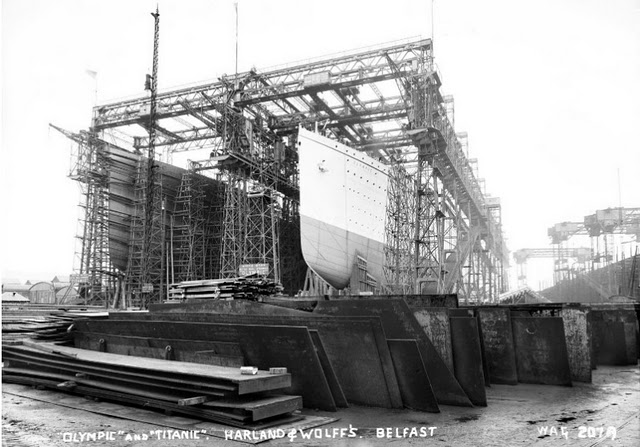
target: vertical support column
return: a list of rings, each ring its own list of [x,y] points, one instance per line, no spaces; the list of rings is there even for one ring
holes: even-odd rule
[[[411,294],[416,281],[415,270],[414,224],[416,217],[416,208],[418,197],[416,193],[416,185],[415,176],[411,175],[400,163],[391,168],[389,178],[386,213],[386,225],[385,232],[386,236],[384,273],[387,293],[392,294]]]
[[[237,276],[239,272],[239,268],[243,254],[244,221],[246,217],[243,212],[246,205],[244,200],[246,197],[246,182],[238,175],[230,172],[227,177],[226,188],[223,224],[223,236],[221,260],[221,277],[228,278]]]
[[[175,203],[173,216],[174,220],[172,231],[173,276],[173,280],[177,282],[204,279],[205,263],[204,241],[205,237],[204,206],[204,194],[201,181],[193,169],[183,174]]]

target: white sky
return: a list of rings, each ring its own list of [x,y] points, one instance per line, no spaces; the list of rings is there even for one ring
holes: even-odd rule
[[[510,249],[550,246],[546,228],[563,221],[582,221],[584,216],[619,204],[618,169],[623,207],[640,207],[640,151],[638,136],[640,117],[640,0],[435,0],[435,56],[443,78],[443,93],[455,95],[456,130],[469,132],[470,156],[479,159],[480,177],[487,179],[487,192],[502,199],[503,222]],[[94,96],[94,82],[84,70],[98,71],[98,102],[142,94],[145,75],[151,67],[154,1],[2,0],[2,72],[1,201],[2,216],[0,259],[2,278],[51,278],[57,274],[68,274],[72,271],[80,189],[68,177],[71,143],[47,127],[50,122],[75,131],[89,127]],[[350,1],[240,0],[240,71],[271,66],[415,36],[431,37],[430,0]],[[234,1],[159,0],[161,17],[159,83],[161,89],[212,79],[234,70]],[[534,286],[551,276],[551,266],[529,282]]]

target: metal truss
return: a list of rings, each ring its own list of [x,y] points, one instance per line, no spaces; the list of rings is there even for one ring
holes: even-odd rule
[[[247,182],[240,174],[229,173],[226,179],[226,192],[224,206],[223,235],[222,240],[223,240],[221,260],[221,277],[225,278],[238,276],[244,252],[244,220],[247,216],[241,212],[247,209],[246,199]]]
[[[157,165],[149,174],[150,164],[147,158],[140,157],[137,169],[138,174],[134,189],[134,211],[132,217],[131,224],[129,258],[127,269],[126,281],[131,300],[130,304],[146,308],[149,303],[159,302],[165,297],[166,275],[165,265],[166,218],[164,206],[165,198],[162,193],[162,176]]]
[[[255,168],[248,176],[258,179],[247,192],[247,201],[248,207],[246,217],[246,227],[244,249],[244,255],[242,259],[241,269],[243,274],[254,273],[260,273],[281,282],[279,238],[278,226],[280,211],[278,201],[277,178],[270,173],[276,172],[276,160],[272,154],[264,153],[265,148],[253,148],[257,152],[254,156],[257,160]]]
[[[175,208],[171,228],[172,233],[170,250],[171,254],[171,283],[196,280],[204,278],[205,260],[205,225],[203,180],[191,170],[183,174],[179,191],[175,201]]]
[[[217,213],[222,212],[221,227],[211,221],[204,229],[205,275],[236,276],[242,265],[268,264],[270,275],[292,281],[292,292],[304,278],[298,242],[292,242],[287,236],[295,237],[299,204],[295,144],[298,126],[314,128],[392,166],[388,197],[384,280],[377,278],[377,283],[393,293],[458,293],[473,301],[489,301],[507,288],[504,269],[509,263],[499,215],[500,208],[487,199],[466,155],[466,134],[455,133],[453,100],[440,94],[441,78],[433,62],[430,39],[396,43],[261,72],[255,69],[202,85],[156,94],[155,120],[148,120],[152,99],[144,97],[102,105],[94,109],[93,131],[129,133],[125,149],[141,152],[153,147],[169,155],[203,148],[210,152],[210,159],[197,161],[194,171],[215,173],[224,184],[224,200],[219,200]],[[217,270],[212,259],[219,259]]]
[[[275,147],[265,147],[260,145],[270,137],[261,138],[262,128],[254,129],[253,122],[249,121],[233,110],[229,110],[225,117],[229,123],[225,125],[225,141],[227,141],[227,154],[199,163],[198,170],[218,169],[227,173],[228,180],[224,211],[224,230],[221,276],[228,277],[257,273],[280,281],[279,241],[277,228],[278,218],[278,174],[275,166],[278,162],[275,152]]]
[[[391,167],[389,173],[388,194],[387,201],[385,234],[386,238],[384,271],[386,290],[389,294],[410,294],[414,292],[415,280],[414,233],[414,225],[416,213],[415,207],[416,201],[412,198],[417,197],[415,177],[409,173],[402,164],[397,163]]]
[[[589,236],[591,245],[590,268],[594,269],[607,267],[613,263],[616,246],[616,240],[614,236],[629,238],[629,242],[635,238],[636,242],[640,239],[640,208],[626,208],[618,207],[598,210],[593,214],[585,216],[582,222],[562,222],[549,228],[547,234],[551,239],[552,249],[557,253],[554,268],[554,280],[555,284],[570,278],[573,273],[572,268],[568,265],[567,256],[562,254],[571,249],[566,246],[574,236]],[[583,266],[583,270],[587,270],[587,266]]]
[[[222,257],[223,243],[221,237],[224,227],[223,223],[225,200],[227,188],[226,184],[222,182],[222,174],[218,173],[215,178],[216,180],[216,187],[213,193],[213,200],[206,206],[205,213],[206,218],[205,223],[205,234],[204,247],[205,253],[203,278],[215,278],[220,277]]]

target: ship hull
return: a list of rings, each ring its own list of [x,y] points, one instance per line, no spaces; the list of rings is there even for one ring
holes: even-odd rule
[[[301,247],[305,261],[312,270],[336,289],[343,289],[349,285],[358,256],[367,261],[367,273],[377,279],[383,276],[384,244],[380,242],[345,230],[325,222],[301,215]]]
[[[303,257],[310,268],[334,288],[343,289],[349,285],[353,275],[353,269],[359,257],[366,262],[366,272],[378,285],[382,282],[383,270],[386,201],[388,178],[386,166],[356,150],[301,128],[298,137],[298,147],[300,178],[300,213],[301,245]]]

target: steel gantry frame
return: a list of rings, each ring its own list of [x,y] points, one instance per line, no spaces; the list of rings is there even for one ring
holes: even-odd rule
[[[519,249],[513,253],[513,257],[516,263],[517,269],[517,279],[519,288],[527,286],[527,260],[531,258],[553,258],[555,261],[557,271],[559,265],[568,263],[565,261],[569,258],[575,259],[580,266],[580,271],[588,270],[587,264],[591,259],[592,256],[591,249],[585,247],[571,248],[554,246],[549,248],[531,248]]]
[[[625,269],[629,269],[631,278],[635,279],[632,264],[636,259],[640,238],[640,208],[630,208],[616,207],[598,210],[593,214],[585,216],[582,222],[562,222],[549,228],[547,234],[551,239],[552,249],[555,254],[554,277],[554,286],[548,290],[559,290],[563,293],[576,296],[582,292],[574,287],[576,278],[581,280],[581,284],[585,284],[601,298],[607,300],[613,295],[625,293],[629,296],[638,296],[629,278],[625,278]],[[589,237],[591,247],[589,251],[589,265],[579,265],[578,269],[569,264],[566,252],[572,249],[567,246],[572,238],[577,236]],[[626,257],[623,245],[629,244],[629,261]],[[635,245],[636,255],[632,253]]]
[[[276,279],[295,278],[293,288],[301,288],[304,280],[299,244],[282,234],[298,227],[298,195],[296,139],[298,126],[314,129],[392,165],[386,213],[385,277],[377,281],[384,286],[379,292],[408,293],[458,293],[470,301],[490,301],[506,290],[508,254],[502,235],[499,204],[487,201],[466,153],[466,135],[454,132],[453,101],[440,95],[441,78],[433,63],[432,42],[428,39],[398,42],[262,72],[255,69],[198,86],[156,93],[155,120],[149,120],[150,98],[143,97],[95,106],[91,130],[104,141],[117,134],[119,148],[141,154],[154,147],[157,158],[168,160],[180,152],[206,150],[211,156],[192,162],[190,168],[199,174],[224,183],[224,205],[198,207],[198,213],[204,212],[205,238],[200,228],[196,236],[205,243],[207,269],[188,268],[206,275],[231,275],[240,273],[240,267],[268,265],[268,274]],[[219,233],[216,247],[210,248],[215,232]],[[143,133],[153,128],[154,139]],[[180,207],[189,203],[182,196]],[[217,212],[218,220],[209,217]]]
[[[630,237],[635,237],[636,243],[640,238],[640,208],[629,208],[617,207],[598,210],[593,214],[585,216],[582,222],[564,222],[556,224],[548,229],[547,233],[555,250],[560,254],[567,249],[567,242],[575,236],[589,236],[591,245],[591,269],[595,269],[608,266],[614,261],[615,242],[614,235],[626,235]],[[569,270],[565,259],[558,255],[554,272],[554,283],[567,279]]]

